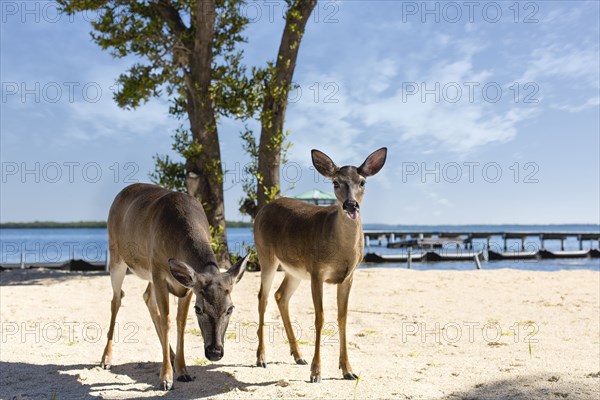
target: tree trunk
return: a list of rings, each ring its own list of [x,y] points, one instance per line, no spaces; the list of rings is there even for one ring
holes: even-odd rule
[[[196,176],[189,176],[186,181],[188,192],[200,201],[203,207],[210,225],[215,231],[217,241],[219,245],[215,255],[221,268],[228,268],[230,264],[226,236],[224,209],[223,181],[218,134],[213,114],[201,109],[190,110],[188,105],[188,112],[190,119],[192,136],[194,140],[202,145],[201,154],[194,160],[187,160],[187,170],[193,172]]]
[[[300,44],[306,24],[318,0],[296,0],[286,14],[286,22],[279,49],[274,72],[266,87],[261,119],[261,133],[259,146],[257,196],[257,211],[280,194],[280,168],[284,121],[288,101],[287,97],[290,89],[295,68]]]
[[[223,178],[218,134],[213,103],[210,94],[212,58],[212,44],[216,14],[214,0],[203,0],[197,2],[196,27],[193,49],[190,59],[190,69],[184,73],[187,87],[187,108],[193,140],[199,143],[202,147],[201,151],[197,158],[192,160],[187,160],[187,170],[196,174],[187,180],[188,192],[201,202],[205,211],[210,226],[215,230],[218,243],[218,251],[214,252],[221,268],[228,268],[230,263],[226,237],[226,231],[224,209]]]

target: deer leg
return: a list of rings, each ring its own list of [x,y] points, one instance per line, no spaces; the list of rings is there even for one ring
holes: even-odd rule
[[[348,306],[349,295],[352,285],[353,277],[352,275],[337,286],[338,322],[340,342],[340,347],[339,368],[342,369],[344,379],[350,380],[354,380],[359,377],[353,373],[348,359],[346,339],[346,326]]]
[[[111,254],[110,261],[110,268],[111,283],[113,291],[113,296],[111,302],[111,318],[107,338],[107,343],[104,350],[101,361],[101,367],[105,369],[110,369],[112,365],[112,350],[114,330],[117,314],[119,310],[124,293],[121,289],[124,278],[126,274],[127,266],[123,261],[118,259],[120,257]]]
[[[292,328],[289,313],[289,300],[298,287],[301,281],[293,276],[286,274],[283,281],[275,294],[275,298],[284,324],[284,326],[290,347],[291,355],[293,356],[296,363],[302,365],[306,365],[307,363],[303,358],[299,349],[294,332]]]
[[[170,358],[169,333],[170,326],[169,303],[169,293],[164,281],[159,278],[161,277],[157,277],[153,279],[154,283],[153,293],[158,307],[159,315],[159,325],[163,359],[160,374],[160,380],[159,387],[163,390],[170,390],[173,386],[173,369]],[[154,270],[158,271],[160,267],[155,267]]]
[[[313,275],[311,278],[311,289],[315,312],[315,331],[316,335],[315,344],[315,351],[311,366],[311,371],[310,382],[319,383],[321,382],[321,367],[320,353],[321,333],[324,321],[323,308],[323,283],[321,279],[318,275]]]
[[[160,314],[153,290],[153,284],[150,282],[148,285],[146,290],[143,295],[143,298],[147,306],[156,331],[162,346],[162,336],[160,322]],[[170,346],[170,359],[172,365],[175,361],[175,354]]]
[[[190,291],[186,296],[179,298],[178,303],[177,318],[176,316],[177,326],[177,342],[175,362],[174,365],[175,371],[178,375],[177,381],[188,382],[192,380],[191,376],[189,375],[185,364],[184,347],[184,335],[188,312],[192,296],[192,291]]]
[[[257,361],[256,365],[260,367],[266,368],[264,340],[264,315],[268,300],[268,295],[270,291],[276,270],[277,264],[274,258],[270,260],[264,260],[259,257],[261,268],[261,287],[258,295],[259,305],[258,309],[259,311],[259,323],[257,333],[259,343],[257,350]]]

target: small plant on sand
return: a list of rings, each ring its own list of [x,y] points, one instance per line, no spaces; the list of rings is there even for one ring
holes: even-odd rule
[[[205,366],[209,364],[209,361],[207,360],[202,358],[196,357],[194,360],[194,364],[200,366]]]
[[[310,344],[314,345],[314,342],[305,341],[301,340],[296,340],[296,343],[300,345],[310,345]],[[289,344],[289,341],[287,340],[284,341],[286,342],[284,343]]]
[[[201,332],[200,330],[195,328],[191,328],[190,331],[190,333],[197,336],[201,336]]]
[[[359,373],[356,380],[354,390],[354,400],[356,400],[357,396],[357,391],[358,385],[361,379],[361,373]]]
[[[522,321],[518,321],[516,324],[519,326],[526,326],[535,325],[536,323],[535,321],[529,320],[524,320]]]
[[[368,335],[379,334],[380,332],[373,330],[364,330],[360,332],[355,335],[359,337],[364,337]]]

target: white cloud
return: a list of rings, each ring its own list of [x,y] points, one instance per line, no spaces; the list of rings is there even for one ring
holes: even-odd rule
[[[533,51],[528,67],[524,73],[517,81],[522,82],[538,82],[543,79],[552,78],[564,79],[572,81],[579,80],[581,85],[591,84],[595,87],[599,87],[600,82],[598,78],[599,62],[599,54],[597,45],[587,48],[578,48],[570,44],[558,45],[560,44],[553,44],[548,46],[538,48]]]
[[[134,110],[126,110],[119,108],[112,98],[104,98],[96,103],[89,103],[81,102],[69,104],[69,127],[65,132],[66,139],[91,140],[107,137],[112,137],[116,139],[131,138],[154,134],[161,131],[166,135],[171,134],[172,129],[177,126],[177,121],[169,117],[167,104],[163,101],[153,100]]]
[[[172,134],[173,129],[180,123],[168,114],[169,103],[166,98],[154,98],[134,109],[129,110],[120,108],[113,98],[116,80],[120,74],[126,71],[128,66],[124,61],[115,65],[94,67],[82,74],[79,82],[91,82],[101,89],[101,96],[97,101],[87,101],[83,99],[67,104],[64,136],[68,139],[87,141],[110,137],[120,141],[157,134],[168,136]],[[93,93],[92,100],[97,99]]]
[[[600,97],[596,96],[588,99],[587,101],[579,105],[573,105],[565,104],[561,105],[557,104],[551,107],[556,109],[567,111],[573,113],[581,112],[590,108],[597,108],[600,104]]]
[[[416,71],[414,83],[392,78],[399,76],[397,62],[386,58],[362,64],[357,70],[349,68],[336,78],[340,88],[338,104],[319,104],[302,99],[289,114],[289,125],[296,131],[302,132],[292,138],[301,154],[305,153],[318,135],[318,142],[333,147],[341,158],[350,158],[354,156],[357,142],[364,142],[368,132],[386,132],[396,140],[426,143],[430,152],[432,147],[463,154],[493,142],[503,143],[511,140],[516,136],[518,122],[536,115],[535,110],[501,107],[482,98],[471,99],[465,82],[480,82],[478,92],[480,96],[482,86],[492,78],[493,72],[486,69],[475,69],[472,60],[475,54],[485,48],[486,44],[472,40],[454,41],[448,39],[445,43],[451,42],[457,56],[437,61],[424,69],[423,62],[415,62],[402,68],[411,68]],[[460,98],[454,103],[454,92],[443,92],[445,84],[450,84],[449,90],[456,86],[461,92]],[[425,91],[438,87],[439,101],[432,95],[421,96]],[[411,96],[408,91],[413,83],[419,91]],[[327,82],[331,76],[319,76],[315,81]],[[392,93],[385,96],[385,90]]]
[[[311,166],[310,151],[318,144],[319,149],[326,153],[339,165],[345,165],[349,163],[355,163],[357,158],[363,157],[361,150],[355,145],[361,141],[362,129],[353,123],[355,109],[348,89],[349,85],[340,76],[318,73],[309,68],[309,73],[304,75],[298,83],[300,88],[290,95],[291,100],[287,110],[285,127],[291,130],[290,140],[293,144],[290,154],[290,159]]]

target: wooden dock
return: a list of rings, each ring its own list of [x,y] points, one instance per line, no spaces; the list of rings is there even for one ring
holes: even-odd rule
[[[492,237],[499,237],[503,242],[503,250],[508,252],[508,240],[517,240],[521,242],[521,250],[526,251],[526,238],[538,238],[541,243],[541,250],[545,249],[545,243],[550,240],[559,240],[561,244],[561,251],[565,251],[565,242],[567,238],[572,237],[577,239],[579,243],[579,250],[583,250],[584,241],[590,241],[590,248],[595,240],[600,248],[600,232],[580,231],[558,231],[554,232],[534,231],[476,231],[472,232],[456,231],[428,231],[374,230],[367,230],[363,231],[366,247],[380,245],[384,239],[388,247],[392,248],[405,247],[445,247],[452,244],[463,244],[466,249],[472,249],[474,240],[485,240],[488,248],[490,248]]]

